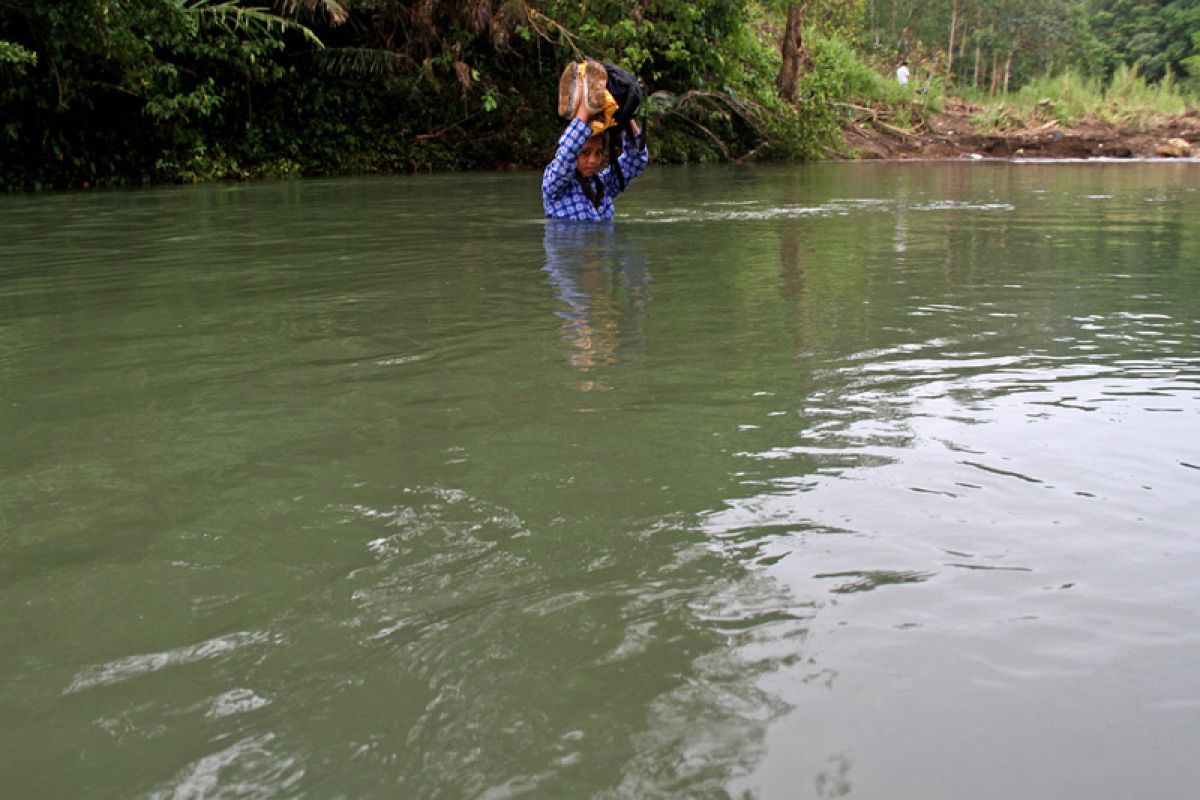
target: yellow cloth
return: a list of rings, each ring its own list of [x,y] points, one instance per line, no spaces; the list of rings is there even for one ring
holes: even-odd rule
[[[604,103],[601,112],[589,120],[589,124],[593,131],[593,135],[598,135],[614,125],[614,117],[619,105],[608,91],[605,89],[604,98]]]

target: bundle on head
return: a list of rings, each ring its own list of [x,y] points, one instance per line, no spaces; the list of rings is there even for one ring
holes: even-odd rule
[[[632,120],[643,99],[643,88],[635,76],[623,68],[609,63],[588,59],[568,64],[560,78],[558,94],[558,111],[561,116],[570,117],[574,112],[573,102],[577,83],[583,82],[590,124],[594,133],[599,135],[612,127],[617,135],[608,135],[609,165],[614,167],[619,187],[623,189],[626,182],[618,164],[621,133],[630,132]]]

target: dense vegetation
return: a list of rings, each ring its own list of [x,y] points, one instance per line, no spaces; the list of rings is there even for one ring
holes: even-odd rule
[[[875,52],[895,52],[929,66],[930,70],[960,85],[970,85],[993,93],[1023,86],[1029,81],[1068,70],[1091,78],[1108,79],[1122,67],[1130,68],[1152,83],[1172,74],[1175,78],[1200,75],[1200,0],[866,0],[866,29]]]
[[[671,161],[814,157],[837,147],[840,109],[860,97],[883,98],[896,89],[887,77],[897,58],[906,57],[932,86],[959,85],[996,93],[1066,70],[1095,81],[1130,68],[1148,80],[1188,81],[1200,74],[1200,0],[810,0],[798,3],[775,0],[609,0],[526,2],[522,0],[0,0],[0,185],[7,188],[185,181],[248,177],[505,167],[542,163],[560,128],[552,112],[557,75],[566,61],[585,54],[620,63],[637,73],[653,95],[648,110],[656,158]]]

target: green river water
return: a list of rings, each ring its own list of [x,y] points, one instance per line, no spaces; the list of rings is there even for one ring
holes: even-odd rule
[[[1200,789],[1200,162],[1170,163],[954,163],[652,168],[620,200],[614,226],[552,226],[541,219],[537,173],[406,177],[0,197],[0,789],[5,798],[973,798],[1193,798]]]

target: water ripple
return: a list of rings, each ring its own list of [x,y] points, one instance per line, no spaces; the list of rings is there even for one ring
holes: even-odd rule
[[[240,649],[268,643],[276,644],[280,641],[279,637],[265,631],[248,631],[217,637],[192,645],[185,646],[162,652],[134,655],[84,669],[78,672],[63,694],[71,694],[98,686],[105,686],[125,681],[171,667],[180,666],[218,657]]]
[[[245,737],[216,752],[198,759],[190,764],[163,788],[150,792],[149,797],[155,800],[188,800],[215,796],[250,798],[272,798],[289,794],[304,777],[305,771],[298,758],[277,752],[275,745],[276,736],[270,732]]]

